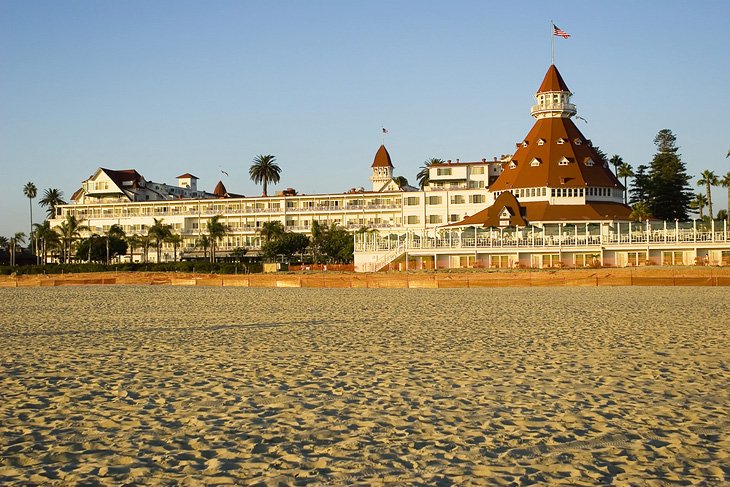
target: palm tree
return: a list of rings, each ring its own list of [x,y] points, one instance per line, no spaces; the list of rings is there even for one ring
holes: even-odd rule
[[[723,187],[727,188],[728,206],[728,212],[726,213],[730,213],[730,172],[728,172],[719,180],[719,184]]]
[[[171,233],[170,226],[163,224],[163,219],[158,219],[154,218],[154,223],[148,230],[148,235],[156,242],[157,257],[158,264],[161,260],[161,246],[166,237]]]
[[[275,162],[275,156],[271,155],[259,155],[253,159],[253,163],[249,169],[249,173],[252,180],[255,184],[263,184],[263,196],[267,196],[267,188],[269,181],[275,184],[280,181],[280,175],[281,169]]]
[[[0,249],[6,249],[8,252],[9,254],[9,245],[10,243],[8,238],[4,236],[0,236]]]
[[[216,249],[218,241],[224,237],[229,230],[229,227],[219,221],[222,215],[216,215],[210,219],[207,226],[209,238],[211,249],[211,262],[215,262],[216,253]]]
[[[63,221],[57,229],[60,235],[60,239],[63,245],[64,262],[69,262],[71,259],[71,252],[73,244],[80,237],[80,233],[89,229],[87,226],[81,224],[81,221],[76,219],[75,215],[67,215],[66,220]]]
[[[649,205],[645,202],[639,202],[633,205],[631,213],[629,217],[631,220],[640,222],[651,218],[651,213]]]
[[[397,183],[399,188],[403,188],[407,186],[408,186],[408,179],[403,176],[397,176],[393,178],[393,181]]]
[[[420,187],[422,189],[428,184],[430,180],[429,175],[429,170],[430,166],[437,164],[442,164],[446,162],[439,158],[432,158],[427,160],[426,160],[417,175],[417,180]]]
[[[704,218],[704,214],[703,210],[707,205],[708,201],[705,195],[701,193],[696,193],[694,199],[690,203],[690,207],[698,210],[700,220]]]
[[[168,236],[165,238],[165,242],[173,245],[174,255],[173,262],[177,262],[177,253],[178,247],[182,241],[182,237],[180,235],[170,232]]]
[[[126,236],[125,238],[129,248],[130,252],[130,262],[133,263],[134,261],[134,249],[141,247],[141,242],[139,236],[135,234]]]
[[[33,182],[29,182],[24,185],[23,191],[24,195],[29,199],[30,219],[30,231],[29,235],[32,236],[33,232],[33,226],[32,205],[32,201],[37,195],[37,188]],[[37,254],[37,248],[35,253]]]
[[[281,222],[277,221],[264,222],[258,232],[264,239],[266,243],[272,240],[276,240],[284,235],[285,231],[284,227]]]
[[[621,156],[614,154],[609,161],[614,167],[614,171],[618,176],[618,168],[624,163],[622,158],[621,157]]]
[[[209,235],[201,235],[196,242],[196,246],[199,246],[203,248],[204,252],[204,258],[207,259],[208,257],[208,249],[210,245],[210,240],[208,236]]]
[[[624,188],[625,186],[624,195],[624,204],[627,204],[628,191],[627,180],[628,177],[634,177],[633,167],[629,164],[624,162],[618,167],[617,172],[617,177],[624,177]]]
[[[152,238],[148,233],[147,235],[143,235],[138,237],[139,244],[142,251],[142,258],[144,263],[148,263],[148,258],[149,248],[151,244]]]
[[[10,250],[11,248],[10,257],[10,265],[15,267],[16,263],[17,248],[21,246],[25,241],[26,235],[22,232],[17,232],[14,236],[10,238]]]
[[[54,218],[56,215],[56,207],[59,205],[63,205],[68,204],[63,199],[63,192],[57,189],[49,188],[44,191],[43,198],[39,202],[40,205],[47,208],[47,218],[50,219]]]
[[[48,252],[53,249],[60,247],[60,239],[58,234],[50,225],[49,220],[46,220],[42,223],[34,225],[34,234],[40,244],[43,264],[46,264],[48,260]]]
[[[110,239],[124,240],[126,235],[122,227],[117,224],[112,224],[109,228],[105,233],[106,255],[106,264],[109,265],[110,263]]]
[[[701,178],[697,183],[699,187],[700,186],[705,185],[706,189],[708,212],[711,219],[714,217],[712,206],[711,187],[718,185],[719,181],[718,177],[713,173],[715,172],[709,170],[705,170],[700,174]]]

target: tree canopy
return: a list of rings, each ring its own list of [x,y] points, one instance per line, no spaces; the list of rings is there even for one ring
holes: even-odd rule
[[[655,218],[663,220],[687,220],[690,203],[693,198],[692,188],[689,182],[691,178],[686,172],[686,168],[679,154],[677,154],[676,137],[670,129],[662,129],[657,135],[654,140],[658,150],[651,163],[649,174],[648,200],[651,212]]]

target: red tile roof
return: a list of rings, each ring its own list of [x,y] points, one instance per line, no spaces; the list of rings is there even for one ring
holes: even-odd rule
[[[373,162],[371,167],[393,167],[390,156],[384,145],[381,145],[376,154]]]
[[[497,180],[490,187],[490,191],[500,191],[516,188],[549,187],[557,188],[564,187],[610,187],[623,188],[623,186],[594,148],[590,144],[570,118],[555,117],[538,119],[524,140],[528,145],[520,144],[512,158],[517,167],[511,169],[507,163]],[[540,164],[536,166],[531,165],[532,159],[539,159]],[[564,157],[569,161],[567,165],[558,164]],[[591,166],[585,164],[588,158],[595,163]],[[537,144],[540,139],[545,140],[542,145]],[[563,138],[563,143],[559,145],[558,140]]]
[[[555,65],[551,65],[547,72],[543,81],[538,90],[538,93],[549,92],[561,91],[570,92],[565,82],[557,69]]]
[[[219,179],[219,181],[215,187],[213,194],[221,198],[226,197],[228,193],[226,189],[224,184]]]
[[[509,192],[505,192],[498,197],[493,205],[473,215],[467,217],[460,221],[446,226],[451,227],[471,226],[496,227],[500,226],[500,220],[499,215],[505,207],[512,213],[510,220],[510,226],[524,226],[532,222],[565,222],[609,220],[613,221],[620,220],[624,221],[629,219],[631,208],[620,203],[604,202],[592,202],[582,205],[552,205],[546,201],[521,203]]]
[[[195,176],[189,173],[185,173],[177,177],[176,179],[187,178],[196,179],[200,179]]]

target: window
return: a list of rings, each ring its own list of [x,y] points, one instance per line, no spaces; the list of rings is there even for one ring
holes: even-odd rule
[[[537,143],[538,146],[541,146],[545,144],[545,140],[543,139],[539,139]]]
[[[449,222],[455,222],[459,221],[459,215],[457,214],[450,214],[449,217]]]
[[[433,215],[429,215],[429,223],[432,224],[438,224],[442,223],[442,216],[440,215],[431,214]]]
[[[542,257],[542,262],[541,267],[545,268],[558,267],[560,266],[559,254],[543,254]]]
[[[463,204],[465,203],[465,199],[464,195],[452,195],[450,199],[450,203],[453,204]]]
[[[662,265],[684,265],[683,252],[679,251],[662,251]]]
[[[589,267],[598,263],[600,254],[592,254],[584,253],[582,254],[576,254],[575,256],[574,263],[575,267]]]
[[[564,166],[569,164],[569,160],[565,157],[563,157],[559,160],[558,164],[561,166]]]
[[[551,188],[551,197],[556,197],[556,190],[555,188]]]
[[[473,169],[472,167],[471,173],[474,175],[481,175],[485,173],[485,168],[483,167],[474,167]]]
[[[565,142],[566,141],[562,138],[560,138],[557,140],[557,144],[560,145],[564,144]]]
[[[470,195],[469,200],[470,203],[477,204],[481,204],[485,202],[485,195],[479,194],[475,194],[477,195]]]
[[[529,143],[525,140],[526,141],[523,141],[521,145],[522,145],[523,148],[528,147]]]
[[[517,161],[515,160],[511,160],[508,167],[511,169],[513,169],[517,167]]]
[[[452,169],[450,168],[437,168],[437,175],[441,176],[444,175],[451,175],[452,173]]]
[[[543,197],[546,196],[546,188],[542,188],[542,191],[541,192]]]
[[[574,143],[576,146],[580,146],[582,142],[580,138],[576,138],[575,140],[574,138]]]
[[[530,166],[535,167],[535,166],[539,166],[541,163],[540,159],[536,158],[535,158],[531,161]]]
[[[512,266],[510,266],[511,260],[511,255],[491,255],[489,259],[489,266],[492,268],[508,268]]]
[[[407,217],[407,224],[417,224],[421,221],[420,220],[419,216],[415,215],[411,215]]]
[[[646,252],[627,252],[627,265],[634,266],[645,265],[648,259]]]
[[[590,157],[585,159],[585,165],[589,167],[592,167],[594,164],[594,162]]]
[[[427,200],[428,205],[437,205],[441,204],[442,199],[441,196],[429,196]]]
[[[418,197],[407,197],[406,200],[406,205],[408,206],[412,206],[419,205],[420,203],[420,198]]]

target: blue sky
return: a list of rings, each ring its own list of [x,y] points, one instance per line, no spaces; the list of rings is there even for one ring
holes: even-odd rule
[[[275,154],[282,169],[282,181],[275,189],[294,187],[301,193],[336,192],[367,185],[372,159],[382,140],[381,126],[390,129],[386,142],[397,172],[413,181],[420,165],[428,158],[475,160],[511,152],[533,124],[528,109],[550,61],[550,19],[572,35],[567,41],[556,37],[556,64],[573,92],[583,133],[609,154],[619,154],[631,165],[648,164],[655,150],[652,139],[661,128],[673,129],[690,175],[708,168],[721,175],[730,171],[728,122],[730,69],[728,60],[730,1],[620,1],[604,2],[562,1],[550,8],[545,2],[302,1],[0,1],[0,236],[28,230],[28,202],[21,189],[30,180],[40,189],[59,188],[69,197],[97,167],[135,168],[149,180],[173,183],[176,176],[189,171],[200,178],[200,186],[211,191],[220,178],[231,191],[255,196],[261,192],[248,178],[248,167],[257,154]],[[727,207],[724,188],[714,191],[715,209]],[[40,221],[44,212],[36,206],[33,219]]]

